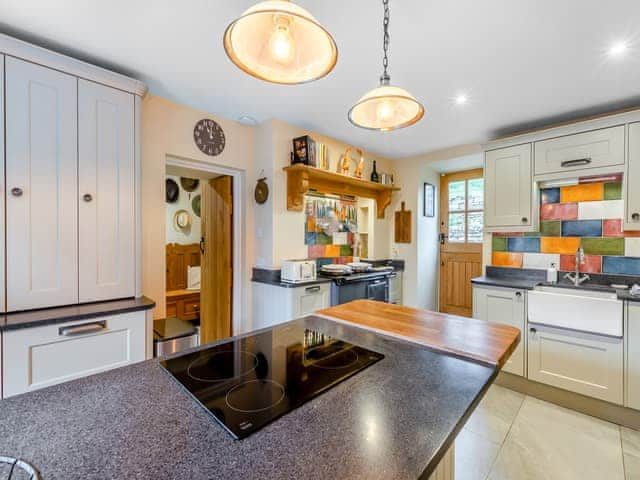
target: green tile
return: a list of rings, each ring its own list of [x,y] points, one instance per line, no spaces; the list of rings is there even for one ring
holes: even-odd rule
[[[618,200],[622,199],[622,183],[617,182],[615,183],[604,183],[604,200]]]
[[[561,221],[543,221],[540,226],[540,230],[541,236],[552,237],[559,237],[561,234]]]
[[[317,235],[316,244],[323,245],[329,245],[333,243],[333,241],[332,237],[322,232],[318,232]]]
[[[341,245],[340,248],[340,256],[351,256],[353,255],[353,251],[352,246],[348,245]]]
[[[507,251],[507,238],[505,237],[495,237],[494,235],[492,242],[492,250],[494,251],[498,251],[502,252]]]
[[[581,243],[586,255],[615,255],[624,256],[624,238],[583,238]]]

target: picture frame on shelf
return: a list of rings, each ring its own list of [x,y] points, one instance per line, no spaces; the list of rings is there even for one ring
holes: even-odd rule
[[[424,190],[423,194],[424,196],[423,200],[424,204],[423,211],[423,217],[435,217],[435,186],[425,181],[424,186]]]

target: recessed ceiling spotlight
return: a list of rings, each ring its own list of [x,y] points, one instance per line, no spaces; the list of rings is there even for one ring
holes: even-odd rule
[[[628,47],[628,43],[624,41],[618,41],[611,45],[609,49],[609,55],[613,57],[619,57],[623,55],[627,51]]]
[[[458,105],[463,105],[467,103],[468,102],[468,98],[467,95],[463,94],[458,94],[455,98],[455,103]]]
[[[258,122],[253,116],[242,114],[244,115],[240,115],[237,119],[238,122],[244,125],[251,126],[255,126],[259,123]]]

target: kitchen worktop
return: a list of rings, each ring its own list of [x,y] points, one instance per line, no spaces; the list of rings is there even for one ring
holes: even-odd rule
[[[515,269],[500,267],[487,267],[486,275],[470,280],[474,285],[487,286],[492,286],[525,290],[532,290],[538,286],[549,286],[569,289],[599,291],[616,293],[618,300],[634,302],[640,302],[640,296],[631,295],[629,288],[625,289],[615,288],[610,285],[614,284],[626,285],[630,286],[634,283],[640,283],[640,278],[632,276],[597,274],[590,274],[590,280],[576,287],[571,281],[563,278],[566,272],[558,272],[558,283],[550,283],[546,281],[546,274],[545,270],[527,269]]]
[[[367,300],[357,300],[347,304],[339,305],[318,311],[317,314],[360,327],[388,334],[442,351],[502,367],[518,344],[520,337],[520,330],[510,326],[462,317]]]
[[[381,353],[386,357],[243,440],[236,441],[162,369],[157,360],[152,360],[18,396],[0,402],[0,454],[24,458],[42,471],[44,478],[89,479],[122,478],[154,479],[267,478],[427,478],[437,465],[497,374],[498,366],[464,359],[348,324],[311,315],[273,328],[288,329],[293,322]],[[478,327],[446,336],[451,346],[459,336],[460,350],[475,336],[485,337]],[[506,351],[494,354],[501,359],[514,345],[502,344]]]
[[[4,314],[0,314],[0,331],[6,331],[47,325],[95,318],[110,315],[115,315],[151,309],[155,307],[155,302],[148,298],[144,297],[117,300],[105,301],[86,304],[41,309],[37,310]]]

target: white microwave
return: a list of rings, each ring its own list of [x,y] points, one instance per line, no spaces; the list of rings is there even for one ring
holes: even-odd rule
[[[283,262],[281,270],[281,279],[283,282],[294,283],[298,283],[316,280],[316,260],[292,260]]]

